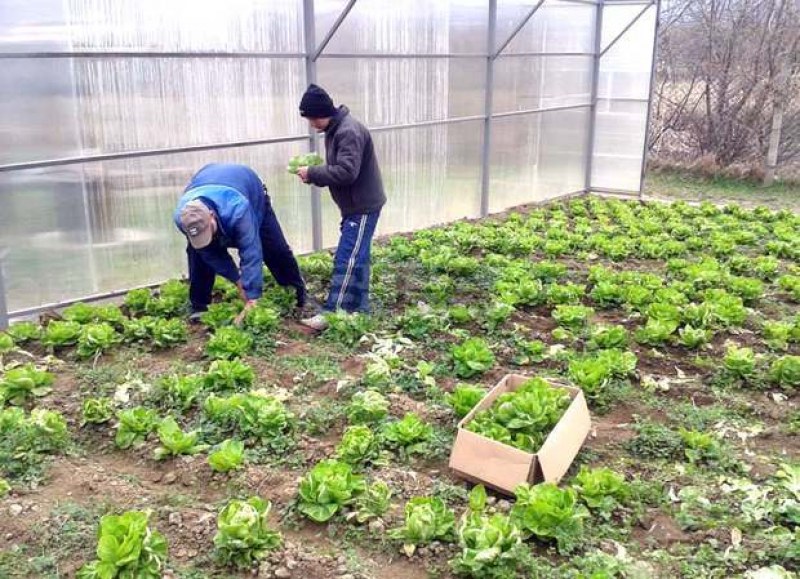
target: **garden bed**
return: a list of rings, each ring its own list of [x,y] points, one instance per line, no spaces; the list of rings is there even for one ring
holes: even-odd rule
[[[288,317],[293,296],[267,283],[266,297],[241,330],[231,328],[236,288],[219,283],[214,309],[198,328],[181,323],[186,285],[171,281],[158,292],[132,291],[122,307],[71,307],[54,327],[17,329],[15,346],[1,341],[5,405],[0,423],[0,474],[12,487],[0,504],[0,577],[67,577],[96,558],[97,530],[102,514],[150,510],[148,526],[164,535],[169,553],[159,573],[173,577],[417,578],[462,576],[485,577],[732,577],[773,565],[797,569],[800,350],[800,217],[789,212],[728,207],[650,204],[587,197],[391,238],[375,245],[373,263],[374,317],[335,316],[323,336],[307,336]],[[516,500],[479,492],[448,472],[447,461],[457,424],[484,392],[509,373],[563,379],[583,389],[592,413],[592,432],[562,484],[519,489]],[[215,548],[218,515],[232,499],[271,500],[266,528],[283,536],[271,548],[227,551],[221,538]],[[300,260],[313,293],[322,299],[331,270],[330,254],[316,254]],[[502,558],[475,562],[476,537],[490,527],[500,530]],[[243,442],[242,464],[227,472],[215,472],[207,457],[221,450],[217,466],[238,462],[224,441]],[[495,426],[500,439],[511,420],[532,420],[530,410],[516,409]],[[334,501],[319,489],[332,483],[342,490]],[[167,416],[174,417],[178,432],[163,427]]]

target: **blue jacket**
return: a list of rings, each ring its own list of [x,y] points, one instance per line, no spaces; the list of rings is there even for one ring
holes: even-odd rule
[[[202,200],[217,217],[218,230],[210,245],[197,251],[205,262],[218,274],[236,284],[240,279],[247,299],[259,299],[263,290],[263,253],[259,232],[262,220],[266,212],[266,196],[264,187],[258,175],[249,167],[232,164],[208,164],[195,174],[178,203],[174,216],[176,227],[185,235],[180,222],[180,213],[185,204],[196,199]],[[238,270],[228,250],[231,246],[239,250],[240,267]]]

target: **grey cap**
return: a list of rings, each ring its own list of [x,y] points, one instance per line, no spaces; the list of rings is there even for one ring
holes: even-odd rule
[[[213,230],[212,225],[213,219],[213,215],[211,211],[202,201],[196,199],[189,202],[182,208],[180,216],[181,224],[191,246],[196,249],[201,249],[209,245],[213,237]]]

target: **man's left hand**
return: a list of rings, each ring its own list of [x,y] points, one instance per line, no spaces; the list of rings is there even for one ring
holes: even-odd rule
[[[302,180],[302,182],[307,184],[310,183],[308,176],[309,167],[299,167],[297,173],[298,177]]]
[[[237,326],[241,326],[248,311],[257,305],[257,300],[247,300],[242,311],[238,314],[233,323]]]

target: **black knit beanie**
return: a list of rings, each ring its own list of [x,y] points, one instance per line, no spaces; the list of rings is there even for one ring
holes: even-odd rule
[[[324,89],[314,84],[310,84],[303,96],[300,103],[300,113],[302,117],[311,118],[326,118],[333,117],[337,111],[330,96]]]

